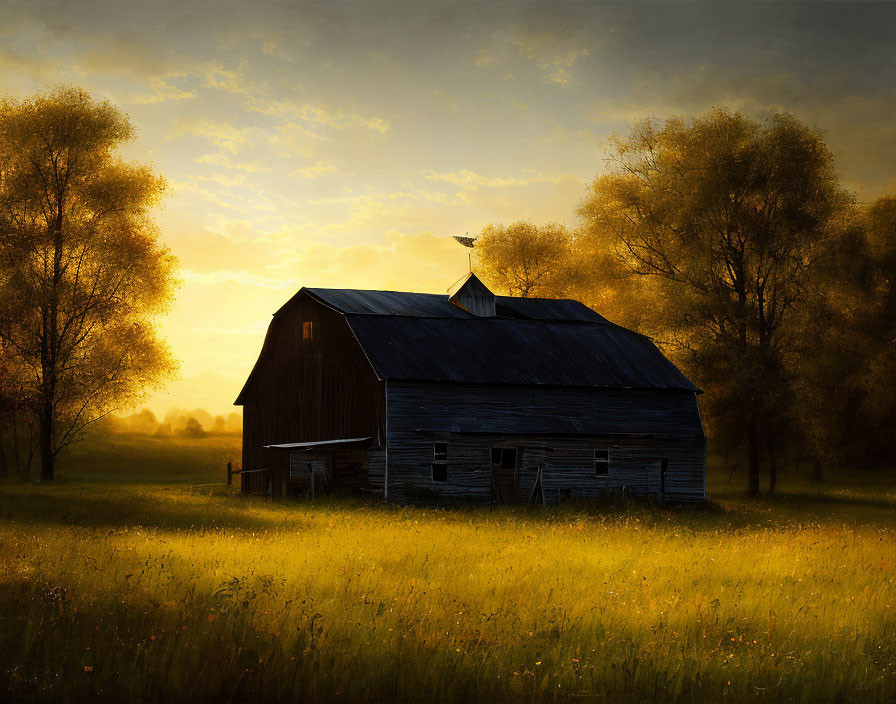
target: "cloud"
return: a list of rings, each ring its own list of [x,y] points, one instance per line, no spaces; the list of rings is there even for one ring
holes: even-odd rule
[[[456,172],[444,173],[437,173],[431,170],[426,172],[426,178],[433,181],[440,181],[470,189],[487,188],[502,188],[522,186],[529,186],[534,184],[547,183],[558,184],[571,181],[580,181],[577,177],[567,174],[562,174],[553,176],[532,172],[530,176],[521,177],[487,177],[470,170],[465,169]]]
[[[234,161],[229,155],[222,153],[216,154],[206,154],[196,158],[195,163],[216,166],[230,170],[235,170],[250,173],[261,173],[271,170],[259,160],[245,161]]]
[[[193,177],[196,181],[214,183],[225,188],[229,188],[243,184],[246,180],[246,175],[241,173],[236,174],[218,173],[209,176],[195,175]]]
[[[201,185],[190,178],[186,180],[170,180],[175,197],[181,197],[186,193],[190,193],[219,208],[225,208],[245,215],[250,212],[246,204],[233,196],[226,190],[213,190]]]
[[[486,67],[491,65],[496,61],[496,57],[492,50],[485,47],[480,47],[473,58],[473,64],[479,67]]]
[[[385,134],[389,131],[390,126],[387,120],[378,116],[364,116],[355,112],[308,102],[300,104],[290,99],[281,99],[259,98],[246,106],[250,110],[287,120],[299,120],[308,124],[324,126],[336,130],[340,130],[352,127],[358,127],[381,134]]]
[[[296,287],[296,279],[284,279],[267,276],[263,276],[242,270],[222,270],[202,272],[184,268],[180,273],[184,281],[206,285],[234,284],[273,289],[291,289]]]
[[[570,71],[580,59],[589,56],[589,49],[582,45],[582,37],[577,33],[563,34],[550,30],[537,31],[527,27],[519,27],[513,31],[510,41],[517,49],[521,55],[531,60],[546,74],[550,81],[563,86],[568,85],[571,79]]]
[[[178,101],[188,99],[194,99],[198,97],[198,93],[194,91],[186,90],[170,83],[171,78],[183,77],[183,73],[178,76],[163,77],[155,76],[149,78],[149,87],[152,92],[139,94],[134,98],[134,102],[141,104],[150,104],[159,103],[171,100]]]
[[[290,173],[290,176],[300,176],[307,179],[313,179],[325,174],[334,173],[339,173],[338,167],[332,162],[319,161],[314,164],[297,169]]]
[[[206,118],[190,119],[180,118],[176,119],[168,136],[172,138],[188,135],[202,137],[206,139],[223,151],[235,154],[255,141],[260,139],[266,139],[257,128],[252,127],[244,128],[239,128],[230,123],[218,121]]]

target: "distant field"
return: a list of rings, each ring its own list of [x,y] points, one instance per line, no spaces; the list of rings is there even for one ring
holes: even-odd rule
[[[0,485],[0,699],[8,701],[440,701],[891,702],[896,698],[896,485],[893,473],[841,473],[821,488],[787,475],[777,498],[747,503],[721,473],[710,475],[711,508],[697,510],[571,505],[542,509],[415,509],[360,502],[283,503],[237,496],[223,485],[225,461],[238,459],[239,439],[224,437],[176,441],[120,437],[81,446],[63,465],[56,486]]]

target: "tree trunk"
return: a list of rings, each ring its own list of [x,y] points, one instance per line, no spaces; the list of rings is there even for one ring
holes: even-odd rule
[[[59,288],[62,277],[63,227],[64,200],[60,196],[57,206],[57,212],[54,230],[52,279],[49,302],[42,312],[41,362],[42,368],[42,403],[40,413],[39,449],[41,458],[40,482],[52,481],[54,477],[54,445],[53,430],[55,422],[57,381],[58,347]]]
[[[748,422],[747,435],[748,457],[748,496],[752,498],[760,496],[759,479],[760,464],[759,455],[759,445],[757,427],[755,419],[750,418]]]
[[[8,476],[8,466],[4,444],[4,433],[0,431],[0,481],[5,480]]]
[[[54,481],[54,460],[52,431],[53,427],[53,414],[52,403],[48,397],[44,402],[42,409],[40,420],[40,426],[39,447],[41,462],[40,482]]]
[[[812,481],[821,483],[823,481],[822,466],[822,462],[820,458],[816,457],[813,463],[813,469],[811,477]]]
[[[775,443],[773,438],[770,434],[767,440],[767,446],[770,478],[769,491],[770,495],[774,493],[777,482],[777,468],[775,450]]]

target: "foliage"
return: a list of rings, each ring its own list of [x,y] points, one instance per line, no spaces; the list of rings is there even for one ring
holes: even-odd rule
[[[776,115],[761,125],[736,112],[719,108],[690,122],[674,117],[660,124],[648,120],[637,125],[628,137],[613,139],[609,172],[594,181],[580,209],[595,249],[614,252],[632,272],[658,280],[663,320],[658,336],[705,390],[713,423],[744,434],[750,461],[750,493],[758,493],[760,440],[763,429],[768,444],[786,429],[790,381],[788,357],[792,352],[797,330],[789,324],[792,312],[805,297],[810,274],[834,234],[833,223],[849,201],[838,185],[831,154],[818,133],[787,114]]]
[[[157,337],[152,322],[164,310],[172,297],[175,260],[159,240],[148,211],[158,203],[165,182],[147,167],[124,162],[117,154],[118,146],[134,137],[129,119],[107,102],[97,102],[79,89],[63,87],[20,101],[8,99],[0,104],[0,330],[4,350],[16,360],[32,421],[39,429],[42,479],[52,479],[54,458],[93,421],[141,396],[145,389],[171,373],[174,366],[167,348]]]
[[[524,221],[519,221],[508,226],[498,225],[487,225],[475,242],[476,264],[483,277],[510,295],[521,297],[532,297],[536,296],[560,298],[575,284],[577,278],[572,256],[573,235],[562,225],[552,223],[540,226]]]
[[[862,410],[866,419],[875,429],[869,440],[874,453],[872,460],[892,457],[892,428],[896,426],[896,197],[883,197],[872,203],[863,213],[862,228],[865,238],[868,266],[863,296],[853,302],[853,314],[859,318],[859,325],[864,333],[863,340],[866,352],[858,381],[865,393]]]
[[[224,415],[213,415],[204,409],[198,408],[189,411],[173,407],[165,415],[161,422],[149,408],[126,416],[111,415],[106,417],[100,425],[100,431],[109,434],[129,434],[165,436],[189,434],[185,432],[190,418],[194,419],[206,434],[240,434],[242,430],[242,417],[234,412]]]
[[[896,586],[896,494],[893,487],[851,471],[821,491],[788,474],[776,499],[744,503],[710,475],[709,493],[720,504],[713,510],[658,509],[635,505],[617,509],[573,504],[542,509],[422,509],[347,502],[281,503],[229,495],[222,484],[224,460],[239,444],[217,447],[210,440],[111,440],[77,447],[63,460],[57,486],[0,486],[0,695],[10,701],[223,701],[519,701],[795,702],[890,701],[896,696]]]

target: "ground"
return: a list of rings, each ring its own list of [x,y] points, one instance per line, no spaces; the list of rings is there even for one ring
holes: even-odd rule
[[[821,487],[792,472],[784,476],[776,498],[747,502],[721,472],[710,472],[708,509],[661,508],[641,505],[441,509],[397,508],[372,501],[295,503],[240,497],[223,484],[226,460],[238,458],[238,438],[180,440],[119,437],[79,446],[63,463],[53,486],[9,484],[0,487],[0,695],[6,701],[431,701],[721,701],[884,702],[896,700],[896,488],[893,470],[837,472]]]

